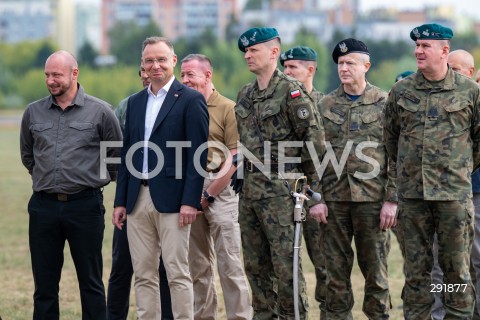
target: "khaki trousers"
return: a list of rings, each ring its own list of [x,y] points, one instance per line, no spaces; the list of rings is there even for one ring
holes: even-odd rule
[[[194,301],[195,319],[210,320],[218,319],[217,311],[218,303],[215,279],[215,253],[217,260],[218,271],[224,298],[227,319],[250,320],[252,317],[252,309],[249,289],[244,270],[240,251],[241,243],[238,219],[238,199],[231,187],[227,186],[205,210],[203,215],[198,215],[196,220],[192,225],[190,235],[190,244],[189,259],[194,291]],[[210,179],[205,179],[204,190],[214,181]]]
[[[182,228],[179,227],[179,213],[161,213],[155,210],[148,187],[142,186],[140,190],[136,204],[133,210],[128,216],[128,227],[127,232],[135,279],[135,291],[138,320],[161,320],[161,311],[159,285],[159,258],[161,253],[163,259],[170,289],[174,319],[193,319],[193,287],[189,271],[188,260],[190,225]]]

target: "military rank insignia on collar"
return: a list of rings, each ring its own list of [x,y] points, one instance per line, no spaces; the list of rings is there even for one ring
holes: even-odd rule
[[[291,91],[290,94],[291,98],[296,98],[300,96],[301,96],[300,90],[296,89],[298,90]]]

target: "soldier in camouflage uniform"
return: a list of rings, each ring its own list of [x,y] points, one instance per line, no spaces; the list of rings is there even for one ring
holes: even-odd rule
[[[469,260],[473,234],[474,211],[472,201],[471,172],[480,165],[480,88],[471,80],[453,71],[446,63],[453,34],[452,30],[437,24],[426,24],[413,29],[409,36],[416,42],[415,54],[418,72],[392,86],[386,105],[385,128],[385,141],[389,157],[397,163],[399,207],[398,212],[399,225],[404,236],[406,279],[402,295],[405,319],[430,319],[434,291],[443,292],[443,304],[446,311],[445,319],[471,319],[474,305],[474,291],[469,273]],[[439,250],[438,254],[440,266],[444,272],[443,285],[432,285],[431,274],[433,263],[432,245],[435,232],[437,233]]]
[[[365,279],[365,294],[363,304],[363,311],[369,319],[388,319],[391,302],[388,283],[387,264],[390,242],[388,229],[396,224],[396,211],[397,203],[394,170],[388,169],[395,164],[388,164],[386,152],[383,141],[383,114],[387,93],[366,81],[366,74],[371,66],[368,47],[361,41],[351,38],[340,41],[335,47],[332,54],[334,62],[338,64],[338,73],[341,83],[338,88],[325,96],[320,103],[320,112],[323,118],[329,163],[322,178],[323,193],[328,209],[322,217],[327,274],[326,319],[352,319],[353,298],[351,275],[354,259],[354,253],[351,243],[354,238],[359,267]]]
[[[280,63],[284,68],[284,73],[302,82],[315,103],[319,109],[319,103],[324,94],[315,89],[313,85],[313,81],[317,67],[317,53],[311,48],[303,46],[299,46],[291,48],[280,55]],[[326,289],[326,280],[325,257],[321,247],[323,240],[323,233],[321,232],[320,223],[312,217],[308,215],[303,223],[303,234],[305,241],[308,254],[315,268],[316,281],[315,292],[315,298],[320,304],[321,313],[323,314],[325,309]],[[325,316],[321,314],[321,319]]]
[[[239,216],[246,273],[251,287],[255,320],[294,319],[293,272],[294,237],[293,204],[287,185],[292,186],[294,181],[289,175],[295,174],[299,176],[305,174],[312,189],[320,191],[320,183],[312,158],[318,160],[317,154],[323,155],[324,151],[323,125],[317,119],[314,103],[301,83],[285,75],[276,68],[280,50],[280,38],[275,28],[253,28],[242,34],[238,42],[239,49],[245,53],[244,57],[250,71],[256,75],[256,80],[244,86],[239,92],[235,109],[240,140],[243,146],[245,172],[243,189],[240,195]],[[301,319],[307,319],[308,304],[301,264],[299,270],[299,313]],[[309,200],[310,215],[318,217],[325,204]],[[270,166],[270,171],[260,172],[262,162]],[[285,143],[293,142],[299,144],[285,148]]]

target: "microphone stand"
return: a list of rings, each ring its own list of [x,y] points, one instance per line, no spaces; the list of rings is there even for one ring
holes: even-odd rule
[[[305,218],[305,214],[303,206],[305,200],[309,200],[305,193],[307,189],[305,185],[307,180],[306,176],[302,176],[295,181],[294,191],[291,192],[291,196],[295,199],[294,214],[294,221],[295,225],[294,238],[293,278],[294,311],[295,315],[295,320],[300,320],[299,309],[298,275],[299,269],[300,245],[301,225]]]

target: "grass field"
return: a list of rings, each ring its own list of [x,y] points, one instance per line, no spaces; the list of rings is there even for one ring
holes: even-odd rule
[[[3,123],[0,127],[0,203],[2,207],[0,217],[0,315],[3,320],[23,320],[32,318],[33,302],[33,283],[28,242],[28,221],[27,206],[31,193],[31,180],[26,170],[21,163],[18,149],[19,141],[19,128],[17,124]],[[65,260],[60,287],[60,298],[61,320],[81,319],[81,311],[78,288],[74,267],[69,252],[67,243],[65,250]],[[391,313],[391,320],[403,319],[401,308],[400,292],[403,284],[402,259],[395,237],[392,237],[392,248],[389,258],[389,281],[391,290],[393,309]],[[111,218],[114,189],[115,185],[111,184],[105,188],[106,225],[103,250],[104,262],[104,283],[107,283],[111,264],[111,246],[113,227],[111,223]],[[307,280],[310,306],[309,319],[319,319],[319,311],[313,297],[315,278],[312,266],[304,250],[303,258],[304,272]],[[361,310],[363,295],[363,278],[356,264],[353,271],[352,280],[355,296],[354,319],[366,319]],[[135,319],[134,297],[132,292],[129,319]],[[226,319],[222,305],[219,319]]]

